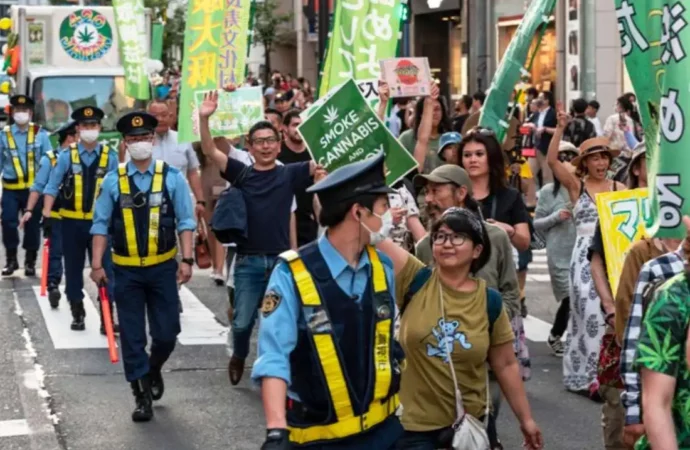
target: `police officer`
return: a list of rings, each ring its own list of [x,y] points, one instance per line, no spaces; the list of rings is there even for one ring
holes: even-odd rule
[[[5,127],[0,138],[0,167],[3,189],[1,205],[2,238],[6,253],[6,264],[2,272],[3,277],[11,275],[19,268],[17,257],[17,249],[19,245],[19,235],[18,230],[20,210],[26,211],[30,187],[33,185],[38,163],[43,155],[52,148],[47,132],[38,125],[31,122],[34,103],[32,99],[24,95],[14,95],[10,100],[12,116],[14,124]],[[25,276],[35,276],[35,265],[40,242],[40,217],[33,217],[27,222],[22,246],[26,250],[25,261]]]
[[[66,284],[65,291],[73,315],[72,330],[80,331],[85,329],[85,312],[83,304],[83,272],[86,253],[92,254],[90,230],[93,216],[93,205],[102,182],[107,172],[117,170],[118,162],[117,151],[99,143],[98,139],[104,114],[99,108],[88,106],[75,110],[70,117],[75,121],[80,140],[58,155],[56,166],[51,172],[49,180],[44,190],[44,199],[43,214],[46,234],[50,234],[50,214],[57,196],[60,203],[59,213],[62,221],[62,240],[70,245],[63,245]],[[110,276],[108,286],[109,298],[113,299],[112,284],[112,265],[109,250],[103,260],[103,266]],[[101,333],[105,334],[103,320],[101,316]]]
[[[131,160],[106,176],[96,203],[92,229],[93,241],[92,278],[97,284],[111,278],[103,269],[104,254],[107,250],[108,235],[111,235],[115,278],[115,297],[120,325],[123,362],[126,378],[130,383],[137,403],[131,419],[136,422],[147,421],[153,417],[152,400],[158,400],[163,396],[164,386],[161,370],[174,348],[180,329],[178,283],[186,283],[191,276],[193,261],[192,240],[196,225],[190,190],[183,174],[163,161],[152,159],[153,142],[157,119],[144,112],[134,112],[121,117],[116,128],[121,132]],[[150,357],[146,354],[146,316],[147,310],[152,341]],[[177,246],[176,232],[179,233],[182,257],[179,267],[176,260]]]
[[[57,163],[57,159],[59,152],[67,148],[77,141],[76,123],[73,121],[68,123],[54,133],[58,135],[58,152],[49,149],[41,159],[36,177],[31,188],[26,210],[20,222],[20,229],[33,218],[33,210],[42,194],[49,179],[50,173]],[[50,214],[50,224],[46,224],[50,231],[50,247],[47,282],[49,302],[52,308],[57,308],[61,295],[58,287],[61,279],[63,270],[62,263],[62,241],[61,222],[59,214],[59,201],[55,201]]]
[[[394,278],[392,261],[372,247],[382,241],[393,225],[388,203],[388,193],[394,192],[385,183],[383,153],[372,158],[340,168],[307,190],[316,194],[322,206],[319,221],[328,229],[323,237],[297,250],[283,253],[271,275],[262,304],[257,358],[251,377],[261,384],[267,427],[267,437],[262,449],[284,449],[314,445],[319,448],[391,450],[403,431],[395,412],[397,407],[402,351],[394,339]]]

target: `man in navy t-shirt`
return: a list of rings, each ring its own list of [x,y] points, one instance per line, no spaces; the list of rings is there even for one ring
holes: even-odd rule
[[[246,242],[238,246],[234,272],[235,282],[235,298],[232,322],[233,344],[233,354],[230,361],[229,369],[231,384],[236,385],[241,379],[249,349],[251,334],[271,271],[278,255],[290,248],[290,221],[293,196],[301,193],[312,184],[314,171],[323,169],[312,161],[302,162],[280,166],[276,164],[280,149],[280,138],[278,130],[269,122],[261,121],[252,126],[248,134],[248,149],[255,163],[251,167],[230,158],[215,146],[209,128],[209,118],[217,109],[217,93],[213,92],[206,95],[199,110],[202,151],[219,167],[225,167],[222,177],[241,190],[246,202],[248,238]]]

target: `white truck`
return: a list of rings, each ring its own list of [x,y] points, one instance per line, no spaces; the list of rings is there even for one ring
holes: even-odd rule
[[[17,72],[15,93],[21,93],[31,96],[36,103],[34,120],[50,131],[54,131],[70,120],[71,111],[86,105],[99,107],[106,113],[103,122],[102,140],[115,147],[119,144],[120,136],[115,129],[117,119],[129,110],[143,107],[142,103],[124,95],[125,74],[118,45],[118,38],[113,7],[47,6],[11,6],[12,31],[18,35],[21,52],[20,64]],[[144,46],[148,57],[150,52],[151,12],[147,8],[142,25],[146,30]]]

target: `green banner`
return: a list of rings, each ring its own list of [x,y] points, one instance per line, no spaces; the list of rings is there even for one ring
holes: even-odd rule
[[[150,99],[150,91],[148,75],[146,71],[147,52],[143,44],[146,40],[146,19],[143,0],[113,0],[116,25],[119,41],[119,49],[125,72],[125,95],[136,99],[145,100]]]
[[[152,26],[151,45],[151,49],[150,53],[153,60],[162,60],[163,50],[164,24],[160,23],[153,23]]]
[[[184,54],[182,70],[178,139],[181,144],[198,140],[194,131],[198,124],[198,114],[196,104],[196,92],[204,92],[218,88],[220,83],[218,78],[219,70],[219,51],[222,38],[224,20],[225,0],[189,0],[184,45]]]
[[[645,137],[648,177],[651,199],[651,220],[646,225],[649,236],[682,238],[686,236],[681,217],[690,214],[690,157],[686,156],[690,138],[684,134],[686,120],[690,120],[690,92],[687,87],[687,77],[690,70],[690,29],[687,25],[690,18],[685,2],[666,0],[616,0],[616,12],[623,56],[638,100]]]
[[[224,27],[222,40],[220,48],[219,71],[219,79],[222,86],[229,84],[241,85],[244,81],[246,68],[246,60],[248,52],[248,35],[251,12],[252,0],[226,0]]]
[[[397,56],[398,41],[400,37],[401,19],[406,0],[343,0],[335,3],[336,7],[325,59],[319,84],[318,97],[325,96],[330,90],[353,78],[358,81],[380,79],[380,60]]]
[[[246,135],[252,125],[264,119],[262,87],[249,87],[238,89],[233,92],[218,91],[218,107],[216,111],[209,119],[209,125],[212,136],[223,136],[229,138]],[[205,92],[196,91],[196,102],[198,106],[202,103]],[[194,132],[199,132],[195,128]]]
[[[415,168],[417,164],[413,157],[406,151],[385,126],[368,104],[354,80],[351,79],[330,95],[328,99],[302,123],[298,129],[303,138],[312,157],[317,163],[322,164],[328,172],[348,164],[365,159],[381,151],[386,151],[386,178],[389,185],[393,184]]]
[[[529,50],[532,44],[533,38],[540,27],[547,23],[555,7],[556,0],[536,0],[531,2],[507,48],[493,79],[479,119],[480,126],[492,129],[498,134],[499,141],[503,141],[508,125],[506,114],[511,95],[523,72]]]

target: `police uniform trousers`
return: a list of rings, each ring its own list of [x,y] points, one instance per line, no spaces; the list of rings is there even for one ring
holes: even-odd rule
[[[16,250],[19,246],[19,230],[18,230],[20,215],[20,211],[25,211],[29,195],[29,189],[15,190],[3,189],[0,205],[2,210],[0,215],[0,219],[2,223],[2,239],[5,249],[10,250]],[[42,201],[38,201],[35,207],[31,218],[26,224],[24,228],[23,249],[31,251],[38,251],[40,244],[40,222],[42,206]]]
[[[63,272],[62,230],[62,219],[50,218],[51,229],[50,234],[50,245],[48,269],[48,284],[58,286],[61,280]]]
[[[83,291],[84,284],[83,280],[86,254],[88,253],[89,261],[92,261],[92,238],[90,231],[92,220],[69,219],[63,217],[61,220],[65,279],[66,286],[65,290],[66,296],[70,304],[82,304],[84,296]],[[108,241],[102,260],[102,264],[108,279],[107,291],[110,301],[115,297],[113,289],[114,281],[110,244]]]
[[[175,347],[177,336],[181,331],[178,307],[179,298],[177,280],[178,263],[172,259],[153,266],[137,267],[114,265],[114,273],[117,280],[115,287],[115,299],[120,327],[120,341],[126,380],[131,382],[141,378],[149,372],[150,365],[161,367],[169,357]],[[152,341],[150,360],[146,350],[147,341],[146,330],[146,321],[147,317]]]

